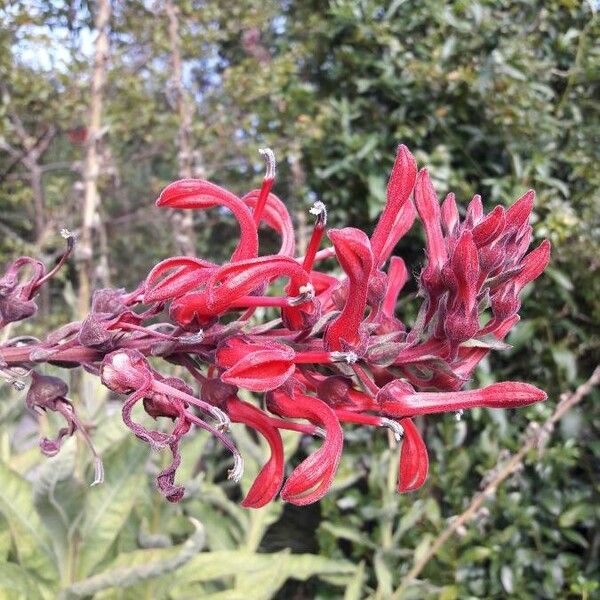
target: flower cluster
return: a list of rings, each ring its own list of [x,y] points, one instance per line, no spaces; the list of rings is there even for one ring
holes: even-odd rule
[[[169,501],[180,501],[185,489],[175,482],[182,438],[196,426],[210,432],[234,456],[230,477],[238,481],[244,465],[228,431],[231,421],[251,427],[267,440],[271,453],[242,502],[245,507],[262,507],[280,494],[284,500],[301,506],[321,499],[331,485],[342,454],[345,423],[389,429],[401,444],[398,489],[402,493],[420,488],[428,474],[427,448],[414,421],[415,416],[477,407],[514,408],[546,399],[546,393],[524,382],[495,383],[479,390],[463,390],[478,363],[492,350],[506,347],[503,340],[517,322],[522,288],[542,273],[550,258],[550,244],[545,241],[528,253],[533,234],[529,222],[535,194],[529,191],[506,210],[500,205],[486,215],[479,195],[472,198],[462,218],[452,193],[440,205],[426,169],[418,171],[409,149],[400,145],[388,184],[386,205],[371,236],[356,228],[328,229],[325,204],[317,201],[311,209],[316,221],[304,257],[296,256],[293,223],[283,202],[272,193],[276,165],[271,150],[264,151],[268,169],[261,188],[240,197],[206,180],[184,179],[166,187],[156,202],[159,207],[188,210],[227,208],[239,225],[239,240],[229,262],[221,265],[194,257],[171,257],[157,264],[134,292],[115,289],[95,291],[89,317],[56,330],[44,340],[15,339],[0,348],[3,373],[15,379],[15,369],[32,369],[44,362],[70,367],[80,365],[99,376],[106,387],[125,397],[122,410],[124,424],[141,440],[156,448],[169,448],[173,462],[157,476],[157,486]],[[31,316],[35,311],[33,296],[48,276],[40,262],[24,257],[14,262],[0,282],[0,314],[2,324]],[[391,253],[419,216],[426,237],[426,262],[416,280],[421,301],[416,320],[409,327],[396,313],[397,298],[410,277],[403,259]],[[42,439],[42,450],[50,454],[58,451],[61,439],[77,430],[90,439],[67,398],[67,387],[59,380],[34,372],[26,403],[35,409],[60,411],[68,423],[55,440]],[[320,447],[286,475],[281,429],[321,438]],[[281,240],[278,254],[259,255],[259,225],[275,230]],[[159,373],[147,358],[156,356],[185,369],[189,381]],[[132,416],[136,404],[152,418],[172,420],[172,427],[149,429]],[[32,280],[19,284],[17,273],[26,264],[32,267]],[[255,318],[259,308],[277,317],[263,324]],[[335,259],[340,269],[316,270],[326,259]],[[263,401],[254,405],[241,390],[253,393]],[[286,286],[273,285],[283,279]]]

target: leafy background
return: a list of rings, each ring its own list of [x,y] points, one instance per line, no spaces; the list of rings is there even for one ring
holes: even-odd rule
[[[186,443],[180,477],[189,493],[177,507],[164,502],[152,487],[152,477],[168,457],[149,453],[120,423],[119,401],[90,379],[71,373],[72,389],[106,462],[107,482],[90,490],[90,457],[79,440],[71,440],[56,458],[43,459],[37,448],[38,425],[24,409],[22,393],[0,389],[0,596],[8,598],[321,598],[387,598],[452,517],[460,513],[509,451],[516,451],[530,422],[547,419],[561,394],[587,378],[600,359],[600,24],[595,3],[572,0],[495,1],[249,0],[239,3],[179,0],[184,79],[194,109],[193,138],[195,172],[241,193],[259,184],[263,169],[257,147],[271,145],[280,159],[276,192],[285,199],[298,224],[300,241],[306,237],[306,210],[317,196],[328,205],[332,224],[360,226],[369,232],[383,203],[386,179],[398,141],[406,143],[433,174],[439,194],[452,190],[464,205],[473,193],[482,192],[486,208],[510,202],[530,186],[537,190],[534,236],[551,238],[554,249],[551,267],[527,294],[520,322],[509,339],[512,349],[491,356],[477,373],[477,384],[510,379],[532,382],[550,392],[546,404],[516,411],[473,410],[458,423],[451,415],[429,418],[423,424],[433,466],[427,485],[416,494],[395,495],[396,452],[383,435],[350,428],[343,460],[331,494],[317,505],[300,509],[277,502],[256,512],[239,508],[240,488],[227,483],[225,458],[201,431]],[[401,597],[407,598],[591,598],[600,592],[599,394],[596,390],[551,433],[544,451],[531,453],[520,470],[490,497],[471,523],[448,542]],[[59,228],[79,226],[83,146],[72,135],[87,121],[95,4],[81,0],[0,3],[0,141],[20,147],[10,116],[17,114],[35,140],[51,127],[56,131],[40,162],[45,203],[42,226],[35,226],[31,173],[21,161],[0,150],[0,263],[22,252],[53,261],[60,249]],[[159,2],[113,3],[99,186],[109,272],[96,275],[128,288],[136,284],[156,261],[176,251],[169,221],[149,207],[162,187],[177,176],[177,114],[173,106],[166,17]],[[35,321],[10,332],[40,334],[74,316],[78,280],[72,265],[52,284]],[[197,221],[197,255],[223,260],[234,244],[236,229],[225,215],[211,214]],[[236,425],[233,432],[248,462],[243,489],[260,466],[266,448]],[[423,259],[423,233],[417,225],[397,250],[417,270]],[[286,438],[287,454],[297,460],[311,449],[295,435]],[[411,295],[399,307],[408,321],[415,315]],[[46,432],[57,428],[51,417],[40,424]]]

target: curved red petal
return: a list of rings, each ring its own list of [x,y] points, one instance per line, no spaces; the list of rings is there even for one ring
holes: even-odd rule
[[[176,298],[195,288],[206,280],[217,266],[213,263],[199,259],[188,257],[175,257],[161,261],[151,270],[145,281],[144,303],[160,302]]]
[[[288,277],[301,286],[308,284],[308,276],[299,263],[290,257],[274,255],[245,260],[226,265],[214,272],[207,284],[208,294],[208,306],[217,313],[225,309],[238,298],[248,294],[263,284],[283,276]]]
[[[418,430],[410,418],[406,418],[399,421],[404,430],[404,438],[402,444],[400,459],[398,485],[398,491],[402,493],[416,490],[423,485],[428,475],[429,463],[427,449],[423,440]]]
[[[295,239],[292,221],[286,206],[275,194],[269,193],[266,204],[260,221],[266,222],[267,225],[279,233],[281,237],[281,246],[278,254],[292,257],[295,252]],[[241,199],[246,205],[253,209],[255,208],[261,191],[257,189],[250,192]]]
[[[283,347],[252,351],[224,372],[220,377],[223,382],[257,392],[263,392],[272,390],[284,384],[294,372],[295,368],[293,361],[295,354],[291,348],[281,345]]]
[[[284,470],[284,451],[281,436],[278,429],[271,424],[268,416],[258,408],[233,396],[227,402],[227,410],[230,417],[233,422],[245,424],[259,432],[267,441],[270,447],[271,455],[255,479],[241,505],[250,508],[260,508],[273,500],[279,491],[283,482]]]
[[[219,206],[223,206],[231,210],[239,223],[240,231],[240,240],[231,260],[241,260],[257,256],[258,250],[258,239],[257,228],[249,208],[235,195],[221,187],[205,180],[199,179],[184,179],[172,183],[163,190],[156,202],[157,206],[181,209],[207,209]]]
[[[387,202],[376,227],[371,237],[371,244],[376,266],[381,266],[387,257],[384,252],[389,238],[400,223],[397,223],[397,216],[399,212],[407,202],[414,187],[417,171],[416,162],[413,156],[405,145],[401,144],[398,148],[393,168],[387,185]],[[408,216],[408,211],[404,216]]]
[[[318,398],[305,395],[297,392],[292,397],[279,390],[269,395],[268,406],[271,411],[288,418],[303,418],[320,425],[325,429],[326,436],[321,448],[312,454],[296,467],[285,483],[280,496],[286,501],[296,505],[304,505],[312,503],[323,497],[327,492],[331,485],[340,460],[343,444],[343,432],[339,422],[333,410],[326,404]]]

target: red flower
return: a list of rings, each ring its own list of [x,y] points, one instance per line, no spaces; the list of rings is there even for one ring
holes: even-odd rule
[[[329,230],[328,235],[334,245],[337,258],[348,277],[348,286],[345,303],[341,313],[327,328],[324,339],[327,350],[344,351],[360,346],[364,335],[361,327],[367,302],[368,287],[373,265],[373,258],[368,237],[360,230],[351,228],[336,230]]]
[[[222,367],[227,365],[229,367],[221,374],[221,381],[256,392],[265,392],[282,386],[291,376],[295,369],[294,361],[295,353],[292,348],[283,344],[272,342],[267,345],[251,344],[244,344],[236,349],[242,351],[232,360],[232,341],[217,352],[217,364]]]
[[[427,477],[429,465],[429,461],[426,446],[420,434],[411,419],[405,418],[400,420],[400,424],[403,428],[404,432],[404,437],[400,457],[398,483],[398,491],[402,493],[416,490],[422,486]]]
[[[304,418],[322,427],[325,431],[325,439],[320,449],[313,453],[300,464],[289,476],[282,489],[281,496],[284,500],[297,505],[305,505],[316,501],[323,497],[329,489],[338,466],[343,446],[343,434],[339,421],[332,409],[318,398],[303,394],[296,390],[292,396],[280,389],[270,393],[268,400],[268,406],[270,411],[287,418]]]
[[[207,209],[222,205],[232,211],[240,226],[240,240],[231,260],[241,260],[257,256],[258,249],[258,239],[256,225],[248,208],[237,196],[214,184],[200,179],[184,179],[173,183],[166,187],[160,195],[156,202],[156,206],[183,209]]]
[[[108,389],[126,396],[121,410],[124,423],[142,441],[172,453],[171,464],[157,475],[156,484],[168,501],[181,501],[185,488],[176,481],[181,439],[197,426],[211,433],[233,456],[232,480],[241,478],[242,458],[226,432],[231,421],[253,428],[267,441],[270,453],[243,501],[243,506],[258,508],[273,500],[280,490],[282,499],[301,506],[319,500],[330,489],[341,457],[344,437],[341,424],[390,429],[401,443],[398,488],[403,493],[421,488],[428,474],[427,449],[412,417],[477,407],[515,408],[546,399],[544,392],[526,383],[500,382],[478,390],[463,390],[478,363],[491,351],[506,347],[503,340],[517,321],[522,289],[542,273],[551,257],[547,240],[527,254],[533,234],[529,221],[535,195],[529,191],[509,208],[497,207],[486,214],[481,196],[473,196],[461,220],[455,196],[450,192],[440,206],[427,170],[418,171],[413,155],[400,145],[387,187],[387,204],[371,236],[355,228],[327,229],[327,210],[319,200],[310,208],[315,220],[305,256],[296,258],[292,222],[284,203],[271,192],[276,177],[273,151],[263,151],[268,166],[260,189],[251,191],[241,198],[205,180],[187,179],[166,186],[156,204],[176,209],[228,208],[239,222],[240,238],[231,260],[221,266],[195,257],[174,257],[161,261],[132,293],[117,289],[95,291],[89,316],[52,332],[43,343],[18,338],[0,347],[1,373],[14,378],[36,362],[83,367],[98,374]],[[0,327],[35,313],[35,294],[64,261],[73,246],[71,237],[60,264],[48,273],[41,262],[26,256],[14,262],[0,281]],[[426,263],[417,277],[419,304],[414,324],[404,323],[396,313],[398,298],[413,270],[400,257],[390,256],[399,240],[412,225],[417,213],[425,229]],[[78,430],[89,440],[66,395],[63,381],[35,374],[26,400],[30,408],[59,411],[67,422],[55,440],[41,440],[45,453],[57,453],[63,438]],[[283,484],[285,465],[280,429],[323,438],[321,446],[298,464]],[[259,256],[258,227],[262,223],[280,235],[279,253]],[[200,389],[197,393],[183,378],[161,375],[158,358],[180,366]],[[141,406],[152,419],[168,421],[169,429],[152,429],[134,420],[134,408]],[[266,396],[266,411],[237,396],[238,388]],[[342,272],[337,277],[318,268],[324,259],[336,259]]]
[[[283,444],[278,428],[273,425],[269,416],[256,407],[235,397],[231,397],[227,402],[227,410],[233,422],[242,423],[258,431],[267,441],[270,447],[271,455],[268,461],[262,468],[249,490],[241,506],[252,508],[260,508],[274,499],[282,485],[284,473],[284,463]]]
[[[394,380],[379,391],[377,399],[383,412],[398,417],[412,416],[442,412],[455,411],[477,407],[498,408],[513,408],[545,400],[547,396],[543,391],[529,384],[517,382],[496,383],[479,390],[474,390],[451,392],[416,392],[412,386],[403,380]]]

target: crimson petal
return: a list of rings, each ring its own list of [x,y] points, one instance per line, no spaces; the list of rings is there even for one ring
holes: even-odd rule
[[[404,430],[404,436],[400,458],[398,486],[398,491],[402,493],[416,490],[423,485],[428,475],[429,463],[427,449],[423,440],[418,430],[410,418],[400,419],[400,424]]]
[[[232,422],[242,423],[258,431],[267,441],[270,447],[271,455],[258,474],[241,505],[250,508],[260,508],[273,500],[279,491],[283,482],[284,470],[284,456],[282,439],[278,429],[270,423],[270,417],[258,408],[235,397],[230,397],[227,402],[227,410]]]
[[[320,425],[325,429],[326,436],[322,446],[302,462],[292,473],[288,478],[281,492],[282,499],[296,505],[305,505],[315,502],[323,497],[329,490],[340,460],[343,444],[343,432],[339,422],[334,412],[329,406],[319,399],[296,392],[293,397],[279,390],[269,396],[268,404],[269,410],[286,418],[303,418]]]

